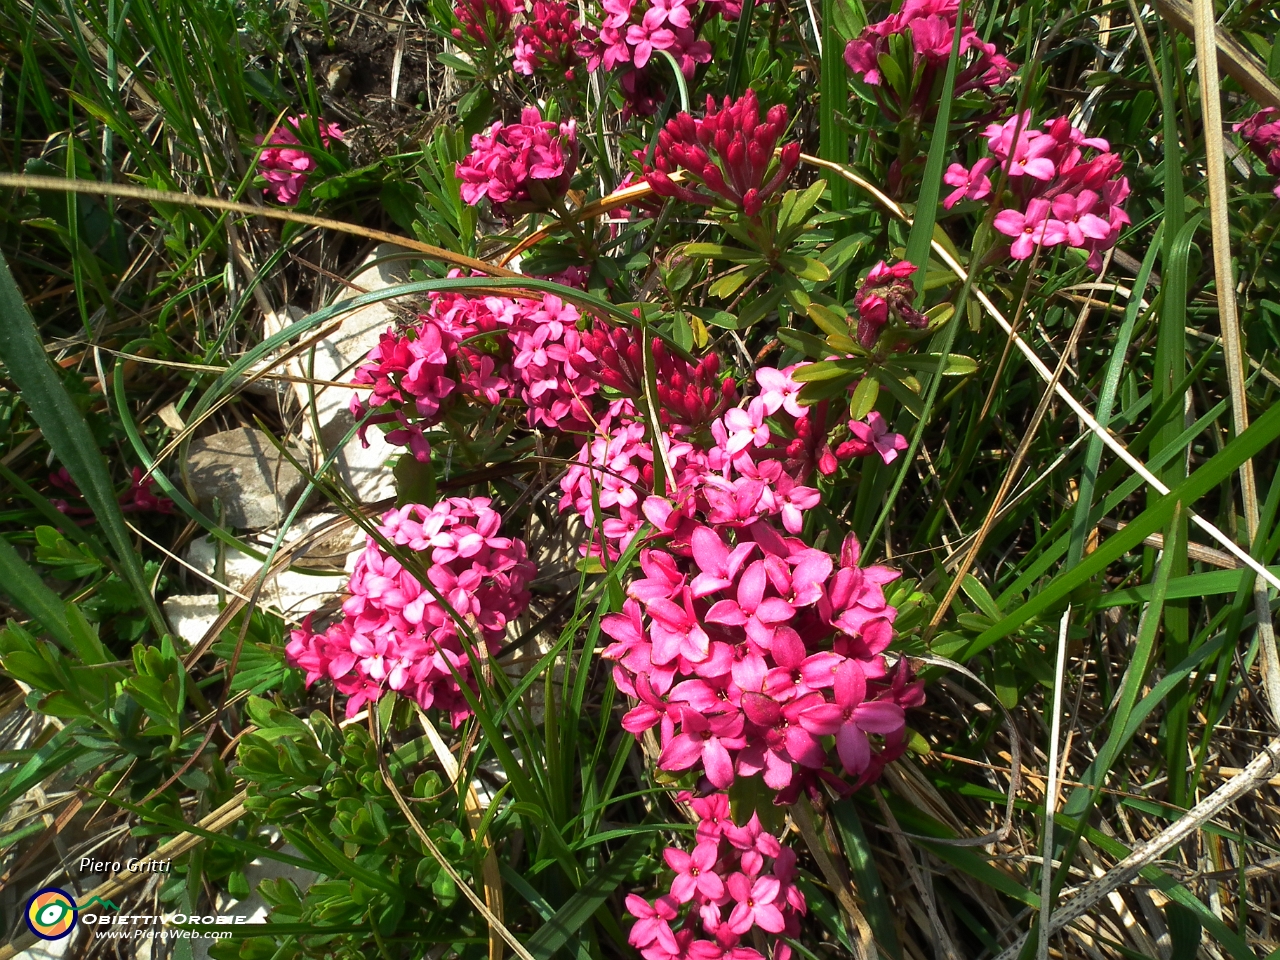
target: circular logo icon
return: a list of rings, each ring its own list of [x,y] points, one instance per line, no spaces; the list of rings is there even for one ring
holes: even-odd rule
[[[68,936],[75,925],[77,906],[71,895],[58,888],[47,888],[39,891],[31,897],[27,905],[26,916],[27,925],[36,936],[46,940],[58,940]]]

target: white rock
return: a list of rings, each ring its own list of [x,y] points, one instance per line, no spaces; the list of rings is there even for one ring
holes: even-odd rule
[[[267,581],[261,593],[260,602],[292,618],[299,618],[338,597],[347,586],[348,572],[325,572],[303,573],[296,569],[286,569],[276,574]],[[252,557],[233,549],[227,549],[224,564],[225,586],[250,596],[261,569],[261,563]],[[213,578],[217,563],[218,547],[210,537],[194,540],[188,550],[186,559],[193,567]]]
[[[305,353],[289,361],[290,371],[297,377],[320,381],[348,381],[355,367],[377,343],[382,333],[396,324],[397,315],[390,306],[393,301],[381,301],[343,314],[340,328]],[[404,451],[386,442],[381,431],[373,427],[367,431],[368,448],[355,436],[344,445],[335,463],[338,473],[361,502],[374,502],[394,495],[394,480],[387,462]],[[315,421],[319,426],[318,445],[322,451],[333,451],[356,422],[349,411],[350,401],[358,392],[344,386],[298,383],[294,385],[302,408],[309,409],[314,399]],[[375,248],[350,282],[360,289],[346,288],[334,299],[336,304],[407,281],[410,277],[405,261],[375,262],[406,251],[391,244],[382,244]],[[269,315],[265,322],[265,332],[270,336],[298,318],[294,307]],[[311,415],[304,419],[303,437],[313,440]]]
[[[179,595],[166,598],[163,602],[165,616],[173,627],[179,637],[192,646],[198,644],[220,614],[218,599],[214,593],[205,595]]]
[[[258,529],[278,524],[302,495],[306,482],[305,478],[262,431],[248,427],[238,427],[196,439],[191,444],[186,466],[188,478],[201,506],[207,511],[215,497],[221,501],[226,525],[237,528]],[[291,455],[298,461],[305,456],[295,448]]]

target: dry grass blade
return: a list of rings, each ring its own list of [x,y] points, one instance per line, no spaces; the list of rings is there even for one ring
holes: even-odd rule
[[[122,871],[113,875],[86,895],[85,900],[96,898],[109,900],[127,892],[154,876],[145,870],[148,863],[169,860],[184,854],[205,841],[204,837],[185,832],[134,863],[134,871]],[[216,832],[236,822],[244,813],[245,792],[241,791],[230,800],[201,819],[195,826],[205,831]],[[12,960],[41,941],[33,934],[29,932],[0,947],[0,960]]]
[[[391,777],[383,752],[378,750],[378,762],[382,778],[412,829],[426,849],[489,925],[490,929],[495,930],[521,960],[537,960],[502,922],[463,878],[443,854],[421,825]],[[376,726],[376,711],[370,713],[370,722]],[[381,742],[381,736],[375,729],[375,742]]]
[[[1216,29],[1217,58],[1215,63],[1240,84],[1258,104],[1280,109],[1280,89],[1269,76],[1264,65],[1232,36],[1221,29]],[[1184,0],[1156,0],[1155,6],[1164,19],[1185,35],[1191,36],[1195,33],[1194,23],[1195,17],[1192,4]],[[1210,89],[1218,90],[1216,85]]]
[[[1280,737],[1271,741],[1257,757],[1236,777],[1225,783],[1161,833],[1137,847],[1119,863],[1101,877],[1087,885],[1055,914],[1048,925],[1050,933],[1054,933],[1083,916],[1115,890],[1135,879],[1142,870],[1171,848],[1179,844],[1225,808],[1270,779],[1280,768]],[[995,959],[1012,960],[1019,955],[1028,936],[1024,933]]]
[[[841,872],[817,829],[808,799],[803,797],[789,808],[791,815],[819,869],[835,895],[841,907],[852,923],[850,941],[855,951],[855,960],[875,960],[879,955],[870,925],[853,899],[848,880]]]
[[[1102,426],[1070,392],[1059,383],[1054,391],[1094,434],[1118,457],[1150,486],[1162,495],[1169,494],[1169,488],[1161,481],[1108,430]],[[1270,585],[1280,589],[1280,578],[1264,567],[1225,533],[1196,513],[1190,512],[1191,520]],[[800,154],[803,161],[832,171],[871,194],[879,203],[904,222],[911,222],[900,206],[872,184],[838,164],[807,154]],[[1015,335],[1013,342],[1045,383],[1052,381],[1053,373],[1024,339]],[[1007,334],[1013,330],[1009,321],[982,290],[975,286],[971,291],[984,310]],[[962,281],[967,279],[967,272],[943,244],[935,239],[930,242],[934,253]]]
[[[1089,307],[1086,303],[1082,308],[1058,363],[1030,421],[979,530],[963,561],[955,574],[943,600],[934,612],[925,634],[926,640],[941,623],[959,591],[964,578],[972,567],[996,519],[1047,412],[1055,390],[1059,385],[1069,357],[1077,344],[1089,314]],[[1009,332],[1011,338],[1017,335],[1013,332]]]
[[[497,277],[518,278],[520,274],[492,264],[403,236],[342,221],[302,214],[281,208],[258,206],[211,197],[118,184],[40,176],[0,173],[0,186],[21,189],[44,189],[197,207],[290,222],[327,229],[398,245],[466,269]]]
[[[421,708],[415,705],[417,715],[429,743],[464,804],[473,838],[477,838],[484,813],[477,792],[473,784],[468,784],[464,790],[460,765],[439,734],[434,725]],[[482,867],[486,902],[488,906],[499,919],[503,918],[502,882],[499,865],[492,845],[487,836],[483,838],[485,854]],[[503,941],[499,930],[491,924],[489,928],[489,960],[503,960]]]
[[[1059,786],[1059,759],[1061,744],[1062,699],[1071,611],[1069,603],[1061,621],[1055,658],[1054,688],[1051,702],[1050,737],[1047,770],[1042,854],[1040,931],[1037,952],[1037,960],[1049,960],[1050,927],[1053,905],[1053,870],[1054,834],[1053,823]]]
[[[1212,0],[1194,0],[1194,33],[1201,87],[1204,122],[1207,175],[1212,231],[1217,302],[1222,341],[1233,416],[1233,431],[1238,436],[1248,428],[1248,419],[1243,352],[1231,254],[1227,183],[1217,59],[1208,55],[1217,33]],[[1273,720],[1280,726],[1280,668],[1266,587],[1255,581],[1253,596],[1263,657],[1263,680]],[[1257,491],[1252,460],[1246,460],[1240,467],[1240,481],[1248,541],[1251,545],[1257,537],[1259,522]]]
[[[520,241],[504,254],[498,263],[504,267],[515,258],[558,229],[567,227],[571,224],[594,218],[653,194],[652,187],[646,182],[641,182],[616,191],[608,196],[584,205],[573,212],[569,220],[560,220],[547,223]],[[672,180],[678,182],[684,178],[678,171],[670,175]]]

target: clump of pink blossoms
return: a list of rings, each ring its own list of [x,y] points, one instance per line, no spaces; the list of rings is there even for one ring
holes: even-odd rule
[[[311,172],[316,168],[317,162],[297,135],[307,114],[287,118],[276,127],[258,159],[258,171],[268,183],[263,192],[276,202],[286,205],[296,204]],[[334,141],[343,141],[345,134],[335,123],[319,122],[319,133],[322,143],[327,150]],[[261,136],[257,142],[262,143]]]
[[[910,278],[917,269],[912,263],[902,261],[890,266],[881,260],[870,271],[855,295],[854,301],[859,317],[857,336],[859,342],[866,350],[872,350],[890,319],[896,319],[913,329],[925,329],[928,324],[927,316],[915,309],[916,290]]]
[[[626,896],[627,911],[636,919],[628,941],[648,960],[765,960],[764,956],[749,945],[758,930],[774,943],[769,960],[787,960],[793,953],[780,937],[800,935],[800,917],[808,912],[805,897],[795,884],[797,855],[762,827],[756,814],[744,826],[735,825],[725,794],[693,799],[684,795],[700,818],[693,851],[668,846],[663,859],[673,874],[669,891],[651,902],[634,894]]]
[[[516,27],[513,60],[514,71],[530,77],[542,69],[567,80],[573,80],[576,67],[583,61],[577,49],[581,34],[581,25],[576,16],[576,8],[561,0],[533,0],[532,9],[526,14],[524,22]]]
[[[442,405],[458,386],[457,380],[445,374],[457,352],[457,336],[429,316],[423,316],[411,336],[388,328],[353,376],[354,385],[373,387],[368,406],[380,411],[368,418],[360,428],[360,437],[367,447],[366,430],[371,425],[386,423],[397,424],[386,436],[390,443],[407,447],[418,461],[427,462],[431,452],[423,430],[439,421]],[[350,412],[358,418],[364,417],[366,404],[353,395]]]
[[[630,66],[622,75],[620,85],[632,113],[647,116],[657,111],[663,95],[661,80],[655,76],[650,62],[662,50],[673,57],[686,80],[692,81],[697,65],[711,60],[711,45],[697,38],[694,26],[694,16],[699,6],[698,0],[602,0],[604,16],[599,27],[584,26],[578,52],[587,62],[588,70],[593,71],[602,65],[607,72]]]
[[[600,384],[587,372],[595,361],[576,326],[581,316],[573,305],[550,293],[536,298],[473,297],[447,293],[432,293],[428,312],[419,316],[419,324],[407,333],[388,329],[352,377],[356,387],[373,387],[368,402],[353,397],[350,412],[359,419],[370,407],[375,411],[361,428],[361,439],[370,424],[395,424],[386,436],[391,444],[407,447],[420,462],[427,462],[431,451],[424,431],[439,422],[451,397],[461,395],[495,405],[517,397],[525,408],[528,425],[579,433],[592,429],[589,401]]]
[[[174,503],[159,493],[155,479],[146,476],[142,468],[135,465],[131,470],[131,482],[129,488],[117,497],[122,512],[172,514],[176,511]],[[75,497],[83,503],[83,495],[68,470],[63,466],[49,474],[48,479],[52,486]],[[85,506],[74,507],[65,499],[58,498],[50,501],[58,511],[66,515],[79,514],[92,514],[92,510]]]
[[[877,23],[868,25],[859,37],[849,42],[844,55],[849,69],[871,87],[886,114],[896,119],[911,115],[923,118],[936,111],[939,90],[934,87],[944,73],[951,54],[959,9],[959,0],[906,0],[898,12]],[[962,25],[959,52],[963,66],[956,75],[954,91],[956,97],[971,90],[990,90],[1009,79],[1015,66],[997,52],[995,46],[982,40],[966,17]],[[909,90],[886,89],[880,58],[893,55],[893,38],[904,38],[912,58],[910,72],[905,78]]]
[[[577,165],[579,149],[576,134],[576,122],[559,123],[544,121],[536,107],[526,107],[518,124],[493,123],[487,134],[474,135],[471,142],[472,152],[455,166],[464,202],[474,206],[487,196],[496,214],[506,217],[553,207],[568,189]]]
[[[887,603],[882,587],[900,575],[882,566],[858,567],[860,545],[850,535],[837,558],[780,533],[763,520],[733,530],[691,523],[671,538],[669,551],[650,548],[640,552],[644,578],[631,582],[623,612],[605,617],[601,629],[614,640],[603,655],[615,661],[614,678],[619,689],[639,702],[624,718],[623,727],[637,736],[657,726],[661,741],[660,768],[673,773],[696,771],[712,789],[728,789],[738,777],[761,775],[780,805],[793,802],[803,790],[816,790],[821,779],[844,792],[876,779],[883,765],[903,752],[906,744],[905,708],[922,703],[920,683],[912,682],[904,659],[891,671],[883,654],[892,639],[896,609]]]
[[[1233,131],[1239,134],[1253,153],[1264,162],[1267,172],[1273,176],[1280,177],[1280,110],[1270,107],[1255,114],[1243,122],[1233,125]],[[1280,198],[1280,179],[1273,189],[1276,196]]]
[[[984,131],[992,157],[979,159],[971,169],[952,163],[943,180],[956,189],[942,203],[947,210],[964,199],[982,200],[993,195],[990,174],[998,169],[1007,172],[1009,194],[994,221],[995,229],[1012,239],[1010,255],[1017,260],[1027,259],[1039,248],[1064,244],[1089,252],[1088,266],[1095,271],[1101,268],[1101,254],[1116,243],[1122,227],[1131,223],[1122,206],[1130,192],[1128,180],[1121,173],[1123,163],[1104,138],[1087,138],[1064,117],[1046,123],[1042,129],[1032,128],[1030,111],[989,126]],[[1086,149],[1096,152],[1086,160]]]
[[[343,619],[319,634],[312,630],[310,617],[292,635],[286,651],[289,664],[305,669],[307,686],[322,678],[330,679],[339,692],[348,696],[347,717],[390,690],[412,699],[425,709],[436,708],[449,712],[454,727],[472,713],[459,683],[477,688],[468,649],[478,642],[494,653],[504,640],[507,624],[526,610],[529,600],[527,585],[536,572],[522,540],[500,536],[500,517],[487,498],[448,498],[431,507],[412,504],[385,513],[378,530],[390,543],[422,555],[427,580],[444,604],[421,581],[370,537],[347,586],[351,595],[343,604]]]
[[[801,532],[804,513],[820,502],[820,492],[806,483],[813,473],[834,474],[840,459],[877,453],[890,462],[906,444],[905,438],[882,431],[873,445],[846,443],[833,452],[828,441],[828,403],[802,406],[797,397],[803,385],[790,377],[800,364],[785,369],[761,368],[754,374],[761,393],[742,406],[729,406],[737,391],[730,379],[713,388],[718,359],[709,356],[695,368],[665,370],[658,360],[661,406],[659,413],[666,491],[665,497],[655,496],[655,458],[643,416],[643,384],[636,347],[616,350],[595,345],[598,355],[610,361],[594,374],[622,394],[599,419],[595,436],[580,449],[576,462],[563,477],[561,510],[574,509],[594,528],[597,506],[607,513],[601,525],[610,558],[627,548],[647,520],[661,535],[674,535],[698,521],[724,528],[748,526],[763,518],[778,517],[789,533]],[[664,356],[655,342],[655,358]],[[867,426],[858,423],[854,435]]]
[[[645,167],[646,179],[657,195],[709,206],[725,201],[752,217],[759,213],[764,203],[781,187],[800,159],[800,143],[786,143],[776,163],[773,152],[786,129],[788,112],[785,105],[774,105],[762,119],[756,93],[749,89],[735,102],[726,97],[719,109],[712,97],[708,96],[706,114],[699,120],[684,112],[670,120],[658,136],[652,167]],[[670,175],[679,169],[685,171],[686,181],[677,184]]]

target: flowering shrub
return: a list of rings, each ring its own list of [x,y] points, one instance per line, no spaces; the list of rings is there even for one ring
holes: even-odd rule
[[[495,121],[487,135],[478,134],[471,139],[472,152],[457,165],[456,174],[461,183],[462,198],[473,206],[487,197],[495,212],[504,217],[539,209],[548,209],[557,204],[567,191],[577,164],[578,150],[575,120],[560,124],[543,120],[537,108],[528,106],[522,113],[520,123],[506,125]]]
[[[907,658],[892,654],[903,596],[915,598],[896,570],[864,560],[853,514],[866,514],[860,481],[905,469],[903,423],[922,420],[923,375],[972,374],[976,360],[915,349],[955,315],[938,277],[889,252],[907,228],[835,203],[830,183],[799,169],[814,134],[807,111],[798,125],[778,83],[716,86],[701,111],[680,110],[659,127],[644,120],[676,95],[671,85],[722,74],[711,53],[743,7],[728,0],[603,0],[597,9],[557,0],[458,0],[454,36],[488,95],[526,104],[517,123],[493,122],[439,165],[462,204],[491,209],[505,235],[478,246],[485,256],[506,242],[505,264],[562,286],[503,294],[431,291],[416,323],[388,330],[355,373],[352,412],[435,475],[439,445],[485,472],[536,449],[542,477],[522,488],[584,522],[579,569],[586,577],[608,569],[612,591],[601,624],[614,687],[627,698],[622,728],[658,747],[655,765],[699,818],[694,849],[666,848],[669,889],[650,900],[632,893],[630,942],[646,960],[787,960],[807,909],[798,885],[798,857],[747,811],[734,823],[727,792],[784,805],[850,793],[876,780],[911,742],[907,713],[925,700]],[[1005,120],[999,88],[1016,69],[949,0],[907,0],[897,12],[865,28],[843,51],[866,99],[867,169],[885,174],[889,192],[909,198],[953,44],[959,47],[957,127],[984,131],[987,156],[946,169],[944,206],[995,204],[994,224],[1015,261],[1057,244],[1083,250],[1094,269],[1127,223],[1128,182],[1108,142],[1059,119],[1033,129],[1029,112]],[[420,564],[370,541],[356,566],[341,620],[318,633],[308,622],[290,637],[289,660],[348,697],[348,715],[390,692],[448,712],[456,726],[470,713],[466,693],[484,683],[472,658],[516,639],[506,628],[528,605],[533,566],[521,541],[503,535],[489,500],[454,498],[388,512],[378,531]],[[621,110],[623,140],[606,143],[594,110]],[[477,237],[442,235],[452,250],[477,250]],[[972,270],[1005,260],[968,250]]]
[[[522,613],[530,602],[527,586],[535,572],[523,541],[499,535],[501,517],[486,498],[449,498],[429,507],[412,503],[385,513],[377,531],[393,545],[420,555],[425,566],[425,581],[370,537],[349,581],[350,596],[343,604],[343,619],[319,634],[311,629],[311,617],[292,633],[286,652],[290,663],[305,670],[308,686],[323,677],[332,680],[337,690],[348,696],[347,716],[354,716],[365,703],[378,701],[386,691],[400,693],[427,709],[434,707],[449,713],[455,727],[472,712],[461,686],[476,687],[471,652],[480,644],[493,653],[502,642],[507,624]]]
[[[1264,162],[1265,169],[1272,176],[1280,177],[1280,110],[1270,106],[1243,121],[1233,125],[1233,131],[1239,134],[1251,151]],[[1280,180],[1277,180],[1273,192],[1280,198]]]
[[[668,846],[662,857],[673,874],[669,892],[651,901],[633,894],[626,896],[627,911],[636,919],[628,940],[646,960],[672,960],[678,956],[711,960],[730,956],[735,960],[765,960],[756,949],[743,945],[756,929],[775,941],[770,960],[788,960],[792,949],[776,937],[799,934],[799,918],[807,912],[806,899],[794,882],[798,874],[796,853],[763,829],[756,814],[743,826],[735,824],[723,793],[704,798],[685,797],[699,818],[693,852]],[[698,937],[700,931],[711,939]]]
[[[1119,174],[1123,163],[1104,138],[1088,138],[1063,117],[1050,122],[1039,130],[1032,128],[1030,111],[987,127],[984,134],[994,159],[983,158],[968,169],[957,163],[950,166],[943,181],[956,188],[943,202],[948,209],[963,199],[980,200],[992,195],[991,172],[997,168],[1008,176],[1009,204],[995,217],[994,228],[1012,239],[1010,255],[1017,260],[1028,259],[1039,248],[1065,244],[1089,252],[1088,267],[1099,270],[1102,252],[1114,245],[1122,228],[1131,221],[1122,206],[1129,194],[1128,178]],[[1085,150],[1101,151],[1085,160]]]
[[[275,128],[258,158],[258,171],[267,184],[263,192],[276,202],[287,205],[296,204],[311,172],[315,170],[317,162],[298,137],[305,114],[287,118]],[[344,141],[345,135],[337,124],[320,121],[319,126],[320,139],[326,150],[335,141]]]

